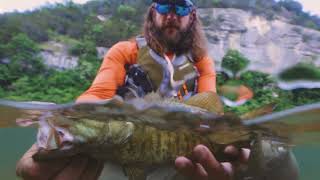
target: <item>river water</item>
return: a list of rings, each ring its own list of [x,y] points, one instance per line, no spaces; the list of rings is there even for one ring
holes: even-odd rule
[[[15,167],[16,163],[23,154],[35,141],[36,133],[36,129],[28,128],[0,128],[0,140],[1,144],[0,165],[0,180],[13,180],[18,179],[15,174]],[[318,180],[320,176],[319,166],[320,158],[319,154],[320,150],[320,145],[308,145],[304,146],[298,146],[294,148],[294,152],[298,161],[301,171],[301,180]]]

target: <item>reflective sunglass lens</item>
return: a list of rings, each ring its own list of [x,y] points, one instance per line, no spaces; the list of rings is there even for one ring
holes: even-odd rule
[[[155,8],[157,11],[159,13],[163,15],[168,14],[173,7],[175,11],[175,13],[179,16],[186,16],[190,13],[192,9],[191,7],[175,5],[163,4],[156,4]]]
[[[189,7],[179,6],[175,6],[176,14],[180,16],[184,16],[188,15],[191,11],[191,8]]]
[[[156,7],[157,12],[161,14],[165,14],[169,13],[170,9],[170,6],[168,5],[157,4]]]

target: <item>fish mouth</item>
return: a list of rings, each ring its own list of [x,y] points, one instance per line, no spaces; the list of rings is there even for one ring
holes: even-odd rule
[[[47,121],[40,121],[39,124],[40,125],[37,136],[37,142],[38,148],[48,151],[60,149],[58,150],[68,150],[73,148],[74,147],[74,143],[73,142],[75,138],[74,137],[68,130],[67,128],[61,127],[57,127],[53,125],[52,125]]]

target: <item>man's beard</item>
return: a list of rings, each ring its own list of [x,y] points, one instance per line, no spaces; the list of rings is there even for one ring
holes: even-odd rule
[[[156,25],[153,27],[155,27],[153,33],[154,37],[161,43],[167,52],[174,52],[174,53],[178,54],[187,53],[184,51],[188,51],[190,49],[185,49],[186,47],[185,42],[186,44],[186,39],[190,33],[189,28],[181,29],[177,23],[173,22],[169,22],[167,23],[166,23],[160,27]]]

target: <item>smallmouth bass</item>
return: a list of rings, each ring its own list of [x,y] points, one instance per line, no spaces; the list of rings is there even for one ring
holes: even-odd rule
[[[290,132],[297,132],[295,128],[297,124],[287,126],[281,122],[284,118],[277,116],[268,120],[261,120],[257,119],[242,121],[234,116],[223,115],[220,105],[209,102],[218,102],[219,98],[215,94],[209,93],[200,93],[184,103],[168,99],[151,98],[135,99],[125,102],[116,97],[110,100],[98,103],[92,103],[61,105],[30,107],[15,107],[20,117],[20,124],[27,124],[35,123],[39,125],[37,141],[39,152],[33,156],[36,160],[42,160],[70,156],[81,153],[100,159],[111,161],[124,167],[128,173],[129,179],[145,179],[154,167],[172,165],[177,156],[185,156],[190,157],[193,147],[198,144],[205,144],[221,162],[229,159],[222,153],[225,147],[231,144],[239,148],[247,147],[255,150],[254,142],[259,142],[259,137],[268,137],[280,142],[281,148],[290,149],[291,143],[289,138]],[[318,132],[319,128],[314,127],[310,129],[298,128],[299,132],[308,131]],[[261,155],[261,149],[256,153]],[[280,122],[285,126],[278,126]],[[314,125],[319,122],[315,120]],[[315,104],[316,109],[320,108]],[[193,106],[198,105],[203,108]],[[257,160],[262,158],[253,158]],[[256,155],[252,157],[260,157]]]

